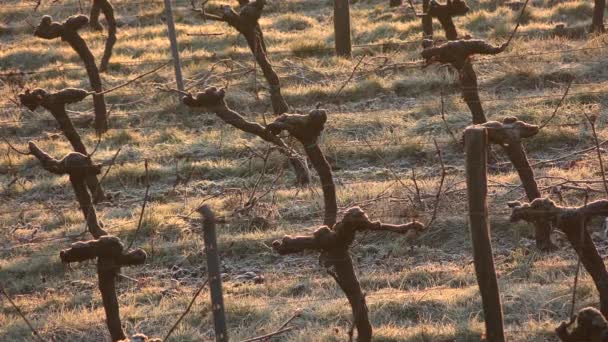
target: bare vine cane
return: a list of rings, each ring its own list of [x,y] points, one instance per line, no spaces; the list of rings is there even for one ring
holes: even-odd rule
[[[516,170],[529,201],[542,197],[526,152],[522,142],[523,139],[535,136],[539,131],[539,126],[520,121],[514,117],[506,117],[502,122],[491,121],[478,125],[487,129],[489,142],[495,144],[500,145]],[[546,220],[534,221],[536,245],[538,249],[545,251],[555,250],[556,247],[551,240],[551,233],[552,229],[551,222]]]
[[[324,128],[325,123],[327,120],[327,112],[322,109],[315,109],[305,115],[297,114],[283,114],[272,123],[265,127],[267,131],[275,137],[283,131],[287,131],[302,144],[307,155],[320,178],[324,199],[324,225],[331,227],[335,224],[337,216],[337,200],[335,186],[333,179],[331,167],[318,144],[318,140]]]
[[[57,122],[62,132],[70,143],[75,152],[85,155],[89,155],[85,146],[79,134],[76,130],[71,120],[66,111],[66,105],[72,103],[80,102],[89,95],[89,92],[81,89],[67,88],[54,93],[50,93],[43,89],[38,88],[31,91],[27,90],[21,94],[19,94],[19,98],[22,105],[33,111],[40,106],[44,108],[50,112]],[[105,194],[95,174],[88,174],[86,177],[87,186],[93,197],[94,204],[105,200]]]
[[[511,211],[511,221],[516,222],[521,220],[532,223],[539,221],[548,221],[563,232],[578,255],[586,271],[590,274],[599,293],[600,310],[604,316],[608,315],[608,271],[588,231],[584,229],[586,222],[595,217],[608,216],[608,200],[599,200],[580,207],[574,207],[558,206],[551,200],[547,198],[538,198],[529,203],[510,202]]]
[[[343,218],[331,228],[327,226],[320,227],[311,235],[287,236],[273,242],[273,249],[282,255],[300,253],[309,250],[320,252],[319,260],[320,264],[328,269],[328,273],[332,276],[345,294],[351,307],[354,319],[354,325],[357,330],[357,342],[363,342],[372,341],[372,326],[369,320],[365,297],[355,272],[349,250],[357,232],[366,231],[387,231],[399,234],[409,234],[413,230],[421,231],[425,228],[420,222],[412,222],[400,225],[388,224],[370,220],[365,212],[360,207],[353,207],[346,211]]]
[[[98,220],[89,192],[87,191],[86,178],[92,175],[99,175],[101,166],[92,163],[87,156],[77,152],[72,152],[63,157],[60,161],[50,156],[36,145],[33,141],[28,143],[30,153],[38,159],[44,169],[54,174],[61,175],[67,174],[68,175],[76,197],[86,221],[88,229],[94,238],[99,238],[107,234]]]
[[[98,239],[84,242],[77,242],[72,244],[70,248],[60,252],[60,258],[63,263],[80,262],[93,259],[97,259],[97,266],[98,282],[106,317],[107,326],[113,342],[117,341],[121,341],[127,338],[122,328],[120,317],[118,298],[117,299],[115,279],[121,267],[128,266],[141,265],[145,263],[147,256],[146,252],[142,249],[138,248],[134,250],[125,251],[122,243],[119,238],[112,236],[103,236]]]
[[[182,98],[183,103],[189,107],[194,108],[201,108],[213,112],[224,122],[242,131],[255,135],[264,140],[278,147],[279,152],[287,156],[294,170],[298,184],[305,185],[310,183],[310,174],[305,159],[292,149],[280,138],[268,132],[265,127],[255,122],[248,121],[240,114],[228,107],[225,101],[225,88],[210,87],[194,95],[188,94]]]
[[[50,40],[58,38],[68,43],[79,56],[83,62],[92,88],[97,94],[93,95],[95,115],[95,127],[98,134],[105,133],[108,128],[106,104],[102,91],[102,84],[98,68],[93,55],[87,44],[78,33],[78,30],[82,28],[89,23],[88,17],[81,15],[71,16],[62,23],[52,21],[52,16],[44,15],[35,30],[34,35],[40,38]]]
[[[268,84],[271,102],[274,114],[279,115],[288,112],[289,108],[281,92],[280,80],[268,58],[267,50],[263,34],[258,21],[266,4],[266,0],[257,0],[253,1],[243,0],[239,0],[240,6],[237,13],[231,6],[222,6],[220,14],[209,14],[204,10],[205,1],[200,9],[195,8],[194,3],[192,3],[192,9],[201,15],[204,20],[211,20],[224,22],[241,34],[245,39],[261,70]]]

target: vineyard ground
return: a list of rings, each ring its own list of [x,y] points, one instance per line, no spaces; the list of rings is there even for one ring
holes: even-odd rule
[[[280,338],[285,341],[344,341],[350,328],[351,313],[346,299],[312,254],[281,257],[272,252],[271,241],[286,234],[310,233],[322,219],[322,199],[318,179],[310,189],[295,188],[293,175],[281,154],[271,153],[256,195],[267,193],[250,211],[241,211],[260,177],[267,145],[226,125],[210,113],[192,111],[180,104],[175,93],[158,90],[165,83],[174,88],[172,69],[168,68],[108,95],[111,128],[102,138],[94,158],[107,163],[120,147],[121,151],[103,183],[112,200],[97,207],[107,231],[129,242],[135,231],[146,186],[144,159],[149,161],[150,200],[136,244],[151,255],[146,266],[126,268],[118,285],[122,319],[127,332],[162,337],[184,310],[206,275],[201,229],[195,209],[205,202],[226,222],[217,227],[224,274],[224,296],[231,339],[237,340],[272,332],[297,311],[296,328]],[[412,246],[401,237],[372,233],[359,236],[351,251],[368,303],[376,341],[478,341],[483,330],[482,309],[473,267],[466,215],[463,155],[459,143],[452,140],[441,117],[440,89],[445,90],[445,121],[458,139],[470,120],[470,112],[460,98],[455,73],[447,68],[406,68],[376,72],[387,56],[390,64],[417,60],[420,49],[418,42],[385,52],[380,46],[358,47],[352,60],[332,58],[332,2],[325,0],[270,1],[261,23],[287,101],[296,112],[305,112],[321,103],[330,113],[321,143],[335,171],[340,209],[361,204],[372,218],[400,224],[414,217],[424,222],[430,218],[441,172],[432,139],[437,139],[448,173],[436,224]],[[0,155],[0,283],[43,336],[61,341],[100,341],[107,335],[93,264],[61,265],[58,252],[75,240],[87,238],[83,221],[67,179],[45,173],[33,158],[8,151]],[[583,28],[590,23],[592,1],[534,1],[526,14],[518,36],[506,52],[490,60],[476,59],[483,103],[490,120],[513,115],[537,125],[549,119],[572,74],[577,76],[566,102],[552,123],[525,144],[534,162],[555,158],[594,145],[589,126],[585,124],[583,111],[598,115],[599,140],[607,140],[606,119],[608,64],[605,36],[564,38],[550,34],[557,23]],[[493,244],[509,341],[556,341],[552,330],[569,317],[572,286],[577,260],[563,236],[553,233],[559,251],[540,254],[534,246],[532,226],[510,223],[507,202],[524,196],[515,171],[507,166],[490,172],[490,203]],[[246,70],[254,65],[244,42],[224,24],[204,22],[189,10],[189,1],[176,0],[174,7],[184,75],[193,92],[207,85],[228,86],[227,101],[232,108],[261,123],[273,117],[261,73],[231,71],[224,63],[213,68],[214,77],[205,78],[215,60],[233,58],[233,70]],[[79,12],[78,2],[67,0],[32,11],[32,6],[9,0],[0,7],[0,70],[37,71],[11,81],[54,91],[66,87],[89,88],[84,69],[67,44],[34,38],[29,23],[36,25],[43,13],[60,20]],[[119,3],[114,6],[121,26],[108,73],[102,75],[106,89],[122,83],[171,58],[162,13],[162,1]],[[351,9],[354,44],[418,41],[421,27],[409,8],[388,8],[388,1],[354,1]],[[30,112],[11,103],[14,93],[3,78],[0,133],[23,151],[30,139],[57,158],[71,150],[45,111]],[[518,13],[491,1],[469,1],[472,13],[456,20],[457,27],[475,37],[501,44],[514,26]],[[564,179],[601,179],[594,152],[543,165],[535,170],[545,194],[557,198],[552,186]],[[204,292],[172,337],[180,341],[210,340],[213,334],[208,292]],[[1,299],[0,341],[32,340],[31,332],[7,301]],[[90,100],[69,106],[87,146],[92,150],[98,140],[88,121],[93,111]],[[577,308],[597,304],[598,298],[590,277],[583,273],[577,292]],[[560,188],[564,203],[582,206],[585,183],[576,188]],[[103,51],[104,34],[83,30],[83,35],[98,59]],[[413,190],[412,171],[414,167],[422,200],[413,208],[400,181]],[[601,221],[589,224],[603,257],[608,253]],[[352,79],[338,95],[362,54],[368,54]],[[602,184],[592,184],[590,200],[602,197]],[[498,165],[506,161],[499,148],[493,148]],[[211,1],[211,9],[223,2]]]

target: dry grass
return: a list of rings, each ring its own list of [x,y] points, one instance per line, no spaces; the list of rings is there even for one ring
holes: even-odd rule
[[[312,255],[278,257],[269,247],[273,238],[309,230],[320,223],[322,200],[317,182],[312,189],[296,190],[292,174],[282,157],[273,154],[259,192],[265,191],[285,167],[285,175],[251,213],[238,216],[233,212],[245,203],[263,165],[250,149],[265,152],[266,145],[227,126],[210,114],[191,111],[178,104],[177,95],[157,91],[155,86],[172,81],[171,67],[108,96],[106,101],[113,106],[109,132],[103,137],[95,160],[108,162],[120,146],[122,152],[104,184],[116,199],[97,208],[108,231],[128,240],[135,230],[144,189],[143,159],[150,159],[151,198],[138,243],[152,256],[145,266],[122,271],[139,282],[123,280],[118,284],[121,312],[126,331],[162,337],[185,307],[206,273],[199,222],[186,216],[204,201],[229,222],[218,227],[225,279],[225,300],[231,338],[235,340],[272,331],[300,308],[304,314],[293,322],[298,328],[282,338],[291,341],[344,341],[351,317],[345,298]],[[368,53],[367,62],[336,99],[336,93],[347,79],[356,61],[333,58],[331,1],[272,1],[261,23],[289,105],[301,113],[321,102],[331,112],[322,144],[335,170],[340,209],[362,203],[373,218],[402,223],[414,216],[427,221],[440,175],[431,138],[438,139],[448,168],[447,194],[442,200],[437,224],[412,251],[403,239],[376,233],[361,237],[353,251],[378,341],[478,341],[483,328],[480,300],[473,271],[467,230],[462,154],[445,129],[440,116],[439,90],[446,91],[446,119],[457,136],[470,122],[470,112],[459,96],[455,73],[444,68],[390,70],[379,74],[372,72],[388,55],[392,62],[409,62],[418,58],[418,42],[385,53],[380,46],[354,49],[356,54]],[[107,334],[93,264],[73,265],[69,270],[59,264],[58,251],[85,229],[66,178],[45,174],[31,158],[3,152],[0,156],[0,281],[44,337],[64,341],[103,340]],[[566,40],[549,34],[557,22],[579,27],[590,23],[590,1],[559,2],[534,1],[520,32],[528,34],[516,39],[505,56],[523,56],[477,62],[485,109],[492,120],[512,115],[537,124],[547,120],[565,87],[569,73],[578,76],[566,104],[551,124],[576,124],[568,127],[550,126],[525,144],[535,162],[593,145],[581,110],[596,110],[601,138],[608,138],[605,126],[607,52],[604,37]],[[513,169],[490,174],[493,238],[509,340],[518,341],[553,341],[552,329],[568,318],[570,293],[576,258],[558,233],[559,253],[538,254],[532,242],[532,226],[509,223],[506,202],[523,196]],[[89,87],[78,58],[67,45],[34,38],[24,19],[36,24],[42,14],[52,14],[57,20],[78,12],[77,2],[65,1],[58,6],[43,6],[36,14],[20,2],[8,1],[0,10],[0,70],[46,70],[23,78],[29,88]],[[160,2],[127,4],[123,0],[115,9],[121,25],[109,72],[102,76],[106,88],[122,83],[170,57]],[[246,44],[227,27],[213,22],[204,23],[189,11],[187,1],[177,1],[175,12],[184,74],[190,85],[203,78],[215,60],[233,57],[235,70],[253,66]],[[418,41],[420,26],[408,8],[390,9],[387,2],[362,0],[351,5],[354,44]],[[3,86],[0,131],[21,149],[30,138],[57,157],[70,150],[44,111],[29,112],[8,102],[13,93]],[[462,31],[500,43],[513,27],[517,14],[488,1],[471,1],[472,13],[455,21]],[[193,88],[230,83],[228,103],[259,123],[272,117],[263,79],[258,100],[254,94],[253,73],[227,78],[213,77]],[[210,340],[213,335],[208,296],[204,293],[172,337],[182,341]],[[598,179],[600,174],[593,154],[536,170],[538,176]],[[0,341],[30,340],[30,331],[5,301],[0,316]],[[366,138],[409,188],[411,168],[416,168],[424,204],[415,209],[376,153],[365,145]],[[596,304],[597,298],[591,279],[584,275],[578,291],[578,306]],[[103,50],[104,34],[84,30],[83,36],[98,57]],[[237,277],[249,270],[265,276],[264,284],[252,284]],[[91,115],[91,101],[69,106],[74,116]],[[563,190],[564,200],[572,204],[582,203],[581,191]],[[88,147],[96,145],[92,128],[80,129]],[[556,179],[540,179],[545,195]],[[270,228],[251,224],[261,216],[271,223]],[[221,36],[200,37],[187,33],[224,32]],[[213,71],[218,74],[231,70],[222,64]],[[603,256],[608,245],[597,236]],[[567,48],[572,52],[535,55]],[[598,232],[602,222],[594,222],[591,229]],[[174,157],[186,153],[191,158]]]

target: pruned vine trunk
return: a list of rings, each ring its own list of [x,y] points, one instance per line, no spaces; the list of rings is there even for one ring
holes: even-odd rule
[[[287,156],[294,170],[298,184],[305,185],[310,183],[310,174],[305,160],[292,149],[280,138],[270,133],[261,125],[257,123],[248,121],[238,113],[228,107],[224,99],[225,95],[225,90],[211,87],[193,97],[190,95],[183,98],[183,103],[190,107],[197,108],[205,108],[213,112],[223,121],[242,131],[255,135],[264,140],[273,144],[278,147],[279,152]]]
[[[95,116],[95,127],[98,134],[106,133],[108,126],[106,105],[104,97],[100,75],[94,57],[91,52],[86,43],[79,35],[78,30],[89,23],[89,19],[83,15],[69,17],[64,23],[53,22],[51,16],[44,16],[35,31],[34,35],[41,38],[51,40],[51,39],[60,38],[68,43],[79,56],[84,63],[91,87],[96,92],[93,97]]]
[[[592,19],[591,32],[596,32],[601,33],[605,32],[604,19],[604,14],[606,6],[606,0],[594,0],[594,6],[593,15]]]
[[[436,63],[449,64],[459,72],[459,78],[461,86],[463,99],[466,103],[472,113],[473,123],[480,124],[487,121],[481,103],[478,90],[477,77],[471,61],[471,57],[476,54],[487,55],[495,55],[501,53],[506,49],[507,45],[494,46],[482,40],[475,40],[452,40],[438,46],[425,48],[422,52],[422,56],[428,64]]]
[[[503,122],[491,121],[480,125],[487,129],[490,141],[501,146],[518,174],[529,201],[540,198],[541,194],[522,142],[522,138],[529,138],[535,135],[539,132],[539,127],[534,125],[523,122],[514,117],[506,117]],[[551,235],[552,227],[550,222],[545,220],[534,221],[536,245],[539,249],[545,251],[556,249],[551,240]]]
[[[337,200],[335,186],[333,179],[331,167],[328,162],[318,144],[313,144],[315,145],[304,146],[307,155],[310,160],[313,167],[318,173],[324,196],[324,204],[325,212],[323,221],[325,225],[332,226],[335,224],[338,210],[337,205]]]
[[[205,19],[224,22],[239,32],[245,38],[250,49],[256,61],[262,70],[264,76],[269,86],[269,90],[273,111],[276,116],[287,112],[289,108],[281,93],[280,81],[269,60],[267,53],[267,49],[262,31],[258,21],[266,4],[266,0],[257,0],[253,1],[245,0],[239,0],[240,7],[238,13],[229,6],[223,6],[221,15],[216,15],[208,14],[201,10],[201,13]]]
[[[372,335],[373,329],[368,316],[368,308],[366,304],[366,300],[355,272],[350,254],[348,249],[337,248],[327,252],[327,256],[331,261],[336,281],[346,296],[349,302],[353,316],[354,324],[357,330],[357,342],[367,342],[372,340]]]
[[[93,0],[90,15],[90,25],[92,29],[101,31],[103,28],[99,21],[100,12],[104,13],[108,27],[108,36],[106,40],[103,56],[102,56],[99,67],[100,72],[105,72],[107,70],[110,59],[112,55],[112,51],[117,39],[116,35],[117,31],[117,24],[113,7],[109,1],[110,0]]]
[[[254,30],[256,31],[244,33],[247,43],[255,57],[256,61],[260,67],[265,78],[269,86],[270,99],[274,114],[279,115],[287,112],[289,108],[281,93],[280,81],[269,60],[265,51],[265,46],[263,43],[263,37],[256,34],[257,31],[261,33],[261,29]]]
[[[513,144],[503,145],[504,150],[517,172],[526,193],[528,200],[531,201],[541,197],[537,182],[536,182],[533,170],[531,167],[523,146],[521,143],[511,143]],[[556,247],[554,245],[551,241],[551,232],[552,228],[550,222],[544,221],[534,222],[535,230],[535,234],[536,246],[541,250],[547,251],[552,250]]]
[[[324,225],[331,227],[335,224],[337,215],[337,200],[334,182],[330,166],[318,144],[318,139],[324,128],[324,125],[327,119],[327,114],[325,110],[316,109],[306,115],[294,114],[284,114],[268,125],[266,129],[273,135],[277,135],[284,130],[288,132],[302,144],[307,154],[321,181],[324,199]]]
[[[477,79],[476,73],[469,58],[467,59],[459,73],[459,77],[463,99],[469,108],[472,115],[472,122],[475,124],[485,123],[487,121],[479,95]]]
[[[70,153],[60,160],[55,159],[42,150],[33,142],[29,142],[29,149],[30,153],[39,160],[43,168],[48,171],[55,174],[62,175],[66,174],[68,175],[82,212],[87,223],[87,228],[94,238],[98,238],[107,234],[102,228],[100,223],[98,222],[96,213],[90,195],[87,190],[86,181],[87,177],[92,174],[97,175],[100,171],[100,166],[93,164],[87,156],[77,152]]]

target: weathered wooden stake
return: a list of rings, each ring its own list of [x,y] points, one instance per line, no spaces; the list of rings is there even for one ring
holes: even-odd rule
[[[466,176],[469,210],[469,223],[473,249],[473,253],[476,275],[481,294],[485,321],[487,342],[504,342],[503,319],[499,292],[493,260],[488,219],[488,212],[486,199],[487,195],[487,147],[488,138],[486,129],[479,127],[470,127],[465,130],[466,166]]]
[[[422,19],[423,39],[428,39],[432,40],[433,38],[433,26],[432,17],[427,15],[426,15],[422,17]],[[423,0],[423,13],[428,13],[430,6],[430,0]]]
[[[215,229],[215,217],[209,206],[203,205],[197,210],[203,216],[203,236],[205,247],[205,253],[207,261],[208,274],[210,290],[212,309],[214,320],[214,325],[216,341],[224,342],[228,340],[227,328],[224,309],[220,268],[220,261],[218,251]]]
[[[335,42],[336,55],[340,57],[351,58],[352,54],[351,40],[350,17],[349,0],[334,0],[334,20]]]
[[[165,17],[167,25],[168,36],[170,41],[171,47],[172,56],[174,64],[176,84],[178,90],[184,91],[184,86],[182,74],[181,69],[181,62],[180,62],[178,46],[176,36],[175,26],[172,13],[171,0],[164,0],[165,10]]]

